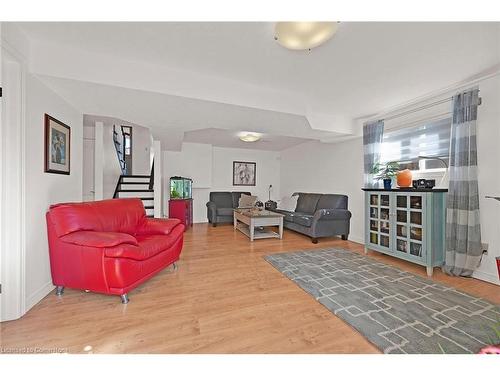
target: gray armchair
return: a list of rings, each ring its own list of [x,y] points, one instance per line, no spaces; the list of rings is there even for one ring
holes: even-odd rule
[[[233,210],[238,207],[239,200],[242,194],[251,195],[251,192],[210,192],[209,201],[206,205],[207,207],[207,217],[209,222],[215,227],[219,223],[228,223],[233,222]]]

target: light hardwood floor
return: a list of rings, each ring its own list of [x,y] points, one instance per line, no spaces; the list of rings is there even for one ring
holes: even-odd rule
[[[130,293],[130,304],[121,305],[119,298],[74,290],[66,290],[63,296],[48,295],[22,318],[16,321],[1,323],[0,346],[4,348],[38,348],[44,350],[60,349],[75,353],[357,353],[379,353],[378,349],[351,327],[335,316],[292,282],[283,276],[263,259],[264,254],[305,249],[317,249],[333,246],[339,246],[363,254],[363,247],[355,243],[338,239],[320,240],[316,246],[308,238],[287,230],[282,241],[275,239],[256,240],[253,244],[240,231],[234,231],[232,225],[223,225],[213,228],[205,224],[197,224],[185,234],[185,244],[177,272],[170,267]],[[500,304],[500,287],[476,280],[449,277],[436,270],[433,279]],[[369,256],[425,277],[425,268],[372,252]]]

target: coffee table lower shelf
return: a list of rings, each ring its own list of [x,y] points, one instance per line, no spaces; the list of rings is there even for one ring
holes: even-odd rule
[[[254,228],[254,232],[253,239],[277,238],[281,238],[280,234],[268,228],[263,227],[265,228],[264,229]],[[247,225],[238,223],[236,227],[236,229],[237,229],[248,237],[251,238],[250,229],[251,228]]]

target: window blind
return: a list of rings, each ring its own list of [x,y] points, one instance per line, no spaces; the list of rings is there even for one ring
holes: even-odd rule
[[[449,155],[451,124],[451,118],[445,118],[445,119],[433,121],[406,128],[393,130],[389,130],[384,133],[381,151],[381,162],[385,163],[393,161],[401,162],[411,169],[418,169],[418,156],[439,157],[447,160]],[[425,169],[442,168],[442,164],[438,161],[428,160],[424,162]]]

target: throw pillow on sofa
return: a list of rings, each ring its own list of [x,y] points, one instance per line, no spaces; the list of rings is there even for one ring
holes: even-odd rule
[[[283,197],[278,203],[277,209],[285,211],[294,212],[296,208],[298,199],[300,197],[297,195],[289,197]]]
[[[239,200],[238,208],[253,208],[258,198],[257,196],[252,196],[244,194],[242,194]]]

